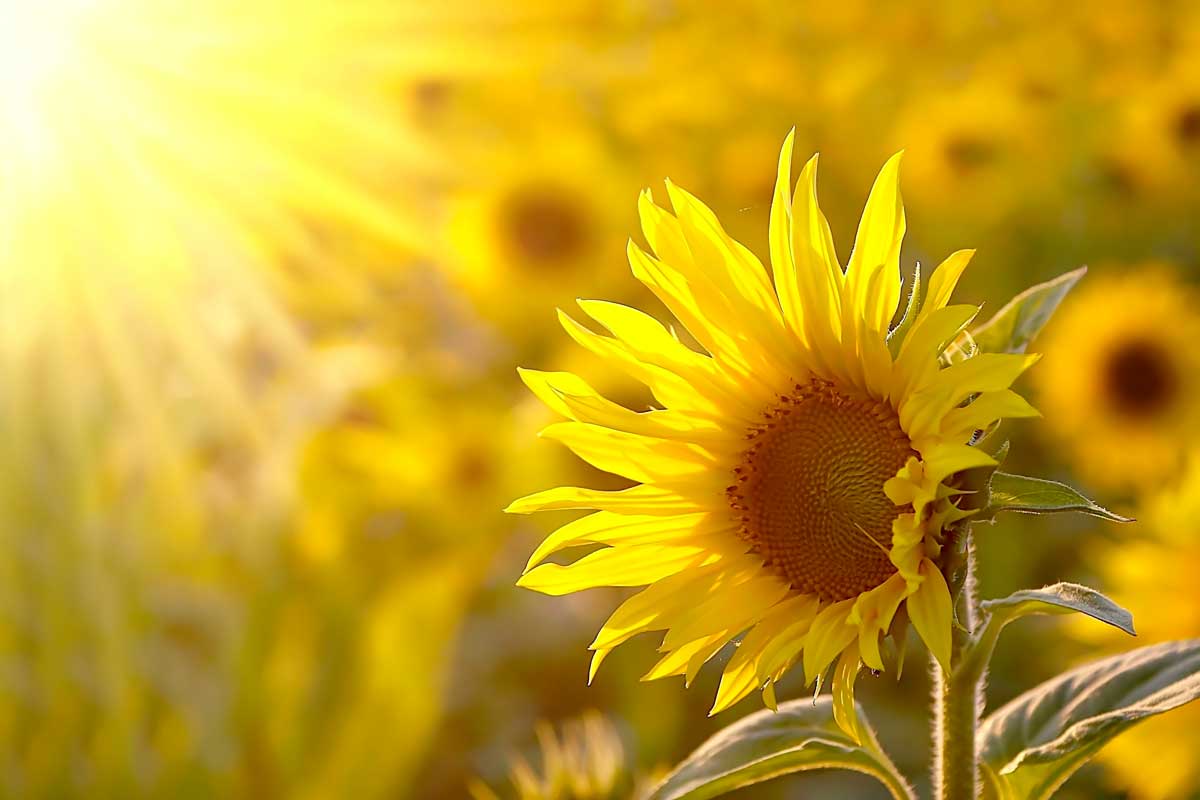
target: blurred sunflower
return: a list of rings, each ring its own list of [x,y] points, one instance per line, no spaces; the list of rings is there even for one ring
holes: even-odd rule
[[[962,225],[985,226],[1048,194],[1054,164],[1061,163],[1049,155],[1055,140],[1042,132],[1046,129],[1037,107],[1010,76],[994,75],[952,88],[933,88],[917,93],[899,119],[892,139],[897,145],[906,147],[906,164],[915,179],[911,200],[932,216],[961,229]]]
[[[1112,128],[1111,163],[1136,188],[1146,188],[1149,199],[1164,196],[1177,203],[1180,194],[1192,195],[1200,168],[1200,61],[1191,50],[1172,59],[1161,74],[1140,77],[1121,98],[1118,116]]]
[[[532,132],[525,142],[492,148],[480,168],[472,171],[472,181],[450,192],[447,226],[449,268],[483,317],[499,326],[509,337],[521,345],[541,329],[531,325],[526,310],[531,305],[558,305],[569,301],[580,287],[603,288],[604,265],[621,256],[624,200],[636,190],[621,160],[580,122],[562,121],[564,126]]]
[[[882,671],[881,637],[889,635],[902,607],[940,664],[949,661],[952,619],[950,592],[937,560],[956,523],[972,513],[956,506],[956,474],[996,462],[969,441],[1003,417],[1033,417],[1037,412],[1008,387],[1037,357],[984,353],[946,367],[939,359],[946,344],[976,316],[976,306],[946,304],[973,252],[955,252],[934,272],[923,308],[911,303],[901,327],[890,327],[901,300],[899,256],[906,223],[898,189],[899,155],[886,162],[870,193],[847,268],[843,271],[815,194],[816,156],[804,168],[793,196],[791,184],[792,135],[780,155],[770,226],[772,278],[753,254],[726,234],[716,218],[697,198],[667,182],[674,214],[655,205],[648,190],[639,199],[642,227],[654,256],[629,243],[628,255],[634,272],[674,314],[705,352],[691,348],[653,318],[624,305],[580,300],[584,312],[613,334],[601,336],[560,312],[561,323],[578,343],[647,385],[663,408],[637,413],[604,398],[573,373],[522,371],[522,377],[538,397],[567,420],[542,431],[593,465],[636,482],[615,493],[568,486],[516,500],[507,510],[596,509],[552,534],[535,551],[519,584],[552,595],[601,586],[648,586],[616,609],[592,644],[591,676],[612,649],[641,632],[664,630],[663,657],[645,679],[684,674],[689,684],[703,664],[745,632],[724,671],[712,712],[716,714],[761,687],[765,703],[774,704],[774,685],[799,658],[811,683],[837,659],[833,688],[839,724],[858,736],[851,698],[860,666]],[[603,546],[569,564],[541,563],[551,554],[581,545]]]
[[[497,391],[480,384],[480,394],[465,391],[463,382],[455,383],[455,391],[427,376],[392,376],[365,387],[345,399],[339,415],[311,436],[305,447],[299,469],[300,521],[294,543],[300,560],[317,565],[337,562],[367,583],[376,582],[422,558],[453,548],[469,548],[478,553],[502,540],[490,511],[515,493],[538,485],[555,462],[531,450],[531,433],[546,422],[545,410],[534,404],[480,403],[472,398]],[[524,465],[518,473],[510,468],[515,462]]]
[[[1193,401],[1200,386],[1200,356],[1193,347],[1200,330],[1195,291],[1181,282],[1170,265],[1149,262],[1097,277],[1071,298],[1049,327],[1042,341],[1047,363],[1036,377],[1042,405],[1053,424],[1045,427],[1069,448],[1074,467],[1094,485],[1142,490],[1159,484],[1177,473],[1184,448],[1200,418],[1200,407]]]
[[[539,722],[536,731],[541,767],[539,772],[521,755],[513,757],[509,775],[517,800],[634,800],[647,796],[652,786],[649,779],[627,774],[624,749],[619,735],[612,722],[598,712],[590,711],[563,724],[559,730],[545,721]],[[501,795],[481,780],[473,779],[468,787],[474,800],[499,800]]]
[[[1200,599],[1195,578],[1200,572],[1200,453],[1194,454],[1180,484],[1150,500],[1139,515],[1142,536],[1110,543],[1100,550],[1098,564],[1110,593],[1122,599],[1138,621],[1138,634],[1152,642],[1200,637]],[[1195,758],[1195,733],[1200,724],[1200,704],[1190,704],[1168,715],[1152,717],[1106,745],[1100,756],[1117,784],[1135,800],[1166,800],[1190,796],[1200,784],[1200,765]],[[1094,641],[1103,634],[1091,627],[1078,626],[1076,634]],[[1124,646],[1106,637],[1097,643],[1115,650]]]

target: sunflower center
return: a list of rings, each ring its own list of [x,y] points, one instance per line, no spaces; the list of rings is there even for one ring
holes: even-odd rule
[[[1185,146],[1190,146],[1200,142],[1200,105],[1191,105],[1180,110],[1175,119],[1175,133],[1178,141]]]
[[[1103,372],[1103,385],[1107,398],[1115,410],[1130,417],[1139,418],[1149,417],[1161,412],[1174,400],[1178,387],[1178,378],[1169,353],[1161,346],[1150,341],[1134,340],[1122,344],[1109,353]]]
[[[556,264],[571,260],[587,247],[588,230],[585,211],[570,194],[551,186],[526,188],[510,197],[504,210],[503,229],[509,245],[516,254],[535,264]]]
[[[960,175],[966,175],[974,172],[986,166],[993,161],[996,155],[996,148],[993,143],[983,138],[969,134],[963,134],[954,137],[945,143],[944,150],[946,158],[954,171]]]
[[[894,410],[885,403],[841,393],[831,383],[815,380],[801,386],[765,414],[765,422],[750,432],[750,445],[735,472],[737,482],[727,490],[732,507],[741,515],[741,535],[799,592],[815,594],[826,600],[843,600],[880,585],[896,571],[888,557],[892,536],[892,524],[900,511],[884,493],[883,486],[914,453]]]

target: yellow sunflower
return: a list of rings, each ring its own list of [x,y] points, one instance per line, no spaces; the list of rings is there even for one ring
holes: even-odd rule
[[[1200,408],[1192,399],[1200,385],[1200,358],[1193,345],[1200,333],[1195,294],[1166,264],[1140,264],[1100,277],[1071,299],[1048,329],[1041,348],[1047,356],[1047,369],[1039,371],[1040,404],[1054,424],[1048,427],[1071,452],[1073,464],[1093,485],[1139,489],[1154,486],[1177,472],[1186,442],[1200,417]]]
[[[585,122],[569,114],[555,117],[559,127],[545,125],[529,132],[527,139],[489,150],[474,174],[485,176],[450,192],[445,234],[450,273],[484,319],[498,326],[512,341],[523,342],[540,329],[531,326],[526,310],[531,305],[553,305],[571,300],[581,284],[594,286],[605,275],[600,265],[620,257],[626,213],[622,213],[619,197],[636,188],[618,154],[588,131]],[[524,297],[526,302],[512,302],[514,289]]]
[[[532,556],[519,585],[555,595],[601,586],[647,586],[618,607],[594,640],[591,676],[612,649],[641,632],[664,631],[663,656],[645,678],[684,675],[689,683],[703,664],[744,633],[724,671],[712,714],[761,688],[765,703],[774,705],[774,686],[799,659],[810,683],[838,660],[833,686],[840,723],[855,733],[851,696],[858,668],[885,669],[880,646],[901,608],[943,666],[951,650],[952,598],[938,561],[951,527],[971,513],[956,506],[955,474],[996,462],[970,441],[1003,417],[1033,417],[1037,412],[1009,387],[1037,356],[983,353],[947,366],[941,351],[978,313],[973,305],[946,305],[973,251],[954,252],[933,274],[923,306],[911,304],[902,323],[890,328],[901,300],[900,249],[906,223],[898,187],[899,153],[885,164],[870,193],[848,265],[843,272],[816,196],[816,155],[804,167],[793,196],[791,186],[792,134],[781,152],[769,226],[771,274],[749,250],[728,236],[706,205],[667,181],[673,213],[655,204],[649,191],[642,192],[638,208],[652,255],[630,242],[627,253],[634,273],[672,311],[699,347],[636,309],[600,301],[579,301],[585,313],[612,334],[605,336],[560,313],[563,326],[578,343],[648,386],[660,406],[639,413],[607,400],[572,373],[522,370],[524,381],[550,407],[568,419],[543,431],[595,466],[636,482],[622,491],[559,487],[516,500],[507,510],[595,509],[549,536]],[[602,546],[569,564],[542,563],[548,556],[579,545]]]
[[[1141,537],[1112,543],[1100,553],[1099,570],[1112,594],[1123,598],[1138,621],[1138,634],[1151,642],[1200,637],[1200,597],[1194,577],[1200,572],[1200,453],[1195,453],[1180,485],[1149,501],[1141,512]],[[1138,800],[1165,800],[1189,796],[1200,784],[1200,765],[1195,758],[1195,732],[1200,725],[1200,704],[1190,704],[1166,715],[1152,717],[1116,739],[1103,750],[1100,758],[1109,768],[1111,780]],[[1100,632],[1080,626],[1077,635],[1095,640]],[[1109,637],[1099,643],[1116,650],[1118,644]]]

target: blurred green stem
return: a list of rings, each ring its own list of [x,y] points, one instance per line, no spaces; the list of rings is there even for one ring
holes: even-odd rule
[[[952,593],[957,599],[955,606],[957,622],[953,630],[951,668],[948,675],[932,658],[934,706],[934,777],[935,795],[940,800],[976,800],[979,790],[978,755],[976,748],[976,734],[982,703],[982,688],[987,659],[978,657],[972,644],[970,632],[974,629],[978,615],[974,586],[974,555],[969,540],[961,552],[951,556],[949,573]]]

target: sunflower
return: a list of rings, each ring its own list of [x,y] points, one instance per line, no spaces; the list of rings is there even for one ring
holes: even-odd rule
[[[1138,634],[1152,642],[1200,636],[1200,597],[1194,581],[1200,567],[1200,454],[1194,452],[1179,484],[1147,501],[1139,515],[1142,524],[1139,538],[1112,542],[1099,551],[1098,569],[1111,593],[1125,599],[1138,622]],[[1195,732],[1200,723],[1200,704],[1190,704],[1170,714],[1150,718],[1106,746],[1099,757],[1108,766],[1110,780],[1138,800],[1164,800],[1189,796],[1200,783],[1200,765],[1195,758]],[[1113,652],[1123,648],[1117,641],[1088,625],[1072,629],[1078,636]]]
[[[956,251],[934,271],[924,304],[910,303],[902,323],[891,329],[901,298],[900,249],[906,223],[898,187],[899,153],[885,164],[870,193],[847,267],[843,272],[816,196],[816,155],[805,166],[793,195],[791,188],[792,134],[781,151],[769,226],[772,277],[750,251],[729,237],[706,205],[668,180],[672,214],[643,192],[638,207],[651,254],[630,242],[627,253],[634,273],[676,316],[697,346],[639,310],[602,301],[579,301],[584,312],[612,334],[602,336],[561,312],[561,324],[578,343],[648,386],[660,406],[638,413],[605,399],[573,373],[522,370],[524,382],[550,407],[568,419],[542,431],[596,467],[636,482],[623,491],[557,487],[514,501],[509,512],[590,508],[596,512],[561,527],[538,547],[518,584],[554,596],[600,586],[646,586],[617,608],[592,643],[591,677],[612,649],[641,632],[664,631],[662,658],[644,678],[683,675],[689,684],[703,664],[741,635],[724,671],[711,714],[719,712],[761,687],[765,703],[774,706],[774,686],[797,660],[811,683],[837,661],[833,684],[841,724],[854,733],[852,688],[860,666],[884,670],[881,640],[906,616],[942,665],[948,664],[951,646],[952,598],[938,560],[956,524],[972,513],[957,506],[956,475],[996,461],[970,441],[1003,417],[1032,417],[1038,413],[1009,387],[1037,356],[987,353],[947,365],[942,350],[976,315],[977,306],[947,304],[972,251]],[[594,548],[570,564],[543,563],[548,556],[580,545]]]
[[[599,265],[619,256],[624,223],[618,198],[637,185],[625,177],[626,169],[616,152],[589,132],[584,122],[569,114],[554,117],[559,126],[543,125],[505,147],[491,147],[472,174],[484,177],[451,190],[446,225],[447,251],[453,255],[447,268],[481,315],[517,342],[526,341],[532,332],[524,304],[502,299],[515,288],[527,297],[527,303],[550,305],[568,301],[581,283],[588,284],[604,274]]]
[[[1098,278],[1068,302],[1042,340],[1048,367],[1038,373],[1041,404],[1055,424],[1050,427],[1072,454],[1072,463],[1092,484],[1135,489],[1148,488],[1177,473],[1184,446],[1200,416],[1200,410],[1192,400],[1200,383],[1200,359],[1193,346],[1200,331],[1194,291],[1181,282],[1168,264],[1138,264]]]
[[[519,754],[513,758],[509,776],[518,800],[601,800],[629,795],[629,782],[624,774],[625,754],[620,737],[614,725],[599,712],[589,711],[575,719],[569,720],[561,726],[561,732],[544,719],[537,724],[536,733],[541,759],[541,773]],[[468,786],[471,796],[477,800],[498,800],[501,796],[480,779],[473,779]]]

